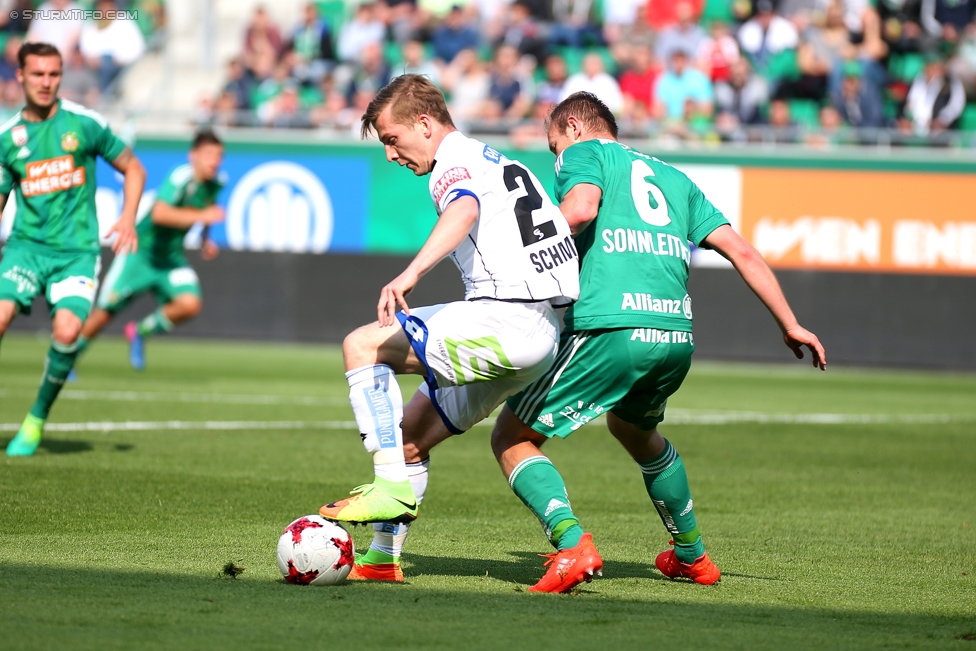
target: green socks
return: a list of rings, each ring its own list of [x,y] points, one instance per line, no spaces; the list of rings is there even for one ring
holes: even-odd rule
[[[30,411],[31,415],[42,420],[46,420],[53,404],[61,390],[67,377],[73,366],[78,354],[78,346],[77,342],[69,346],[65,346],[53,340],[47,355],[43,376],[36,400]]]
[[[638,463],[642,471],[646,489],[664,524],[674,541],[675,547],[675,554],[681,563],[692,564],[706,552],[696,521],[693,509],[693,502],[684,466],[680,457],[670,443],[665,439],[666,446],[663,452],[655,457]]]
[[[139,322],[137,328],[139,335],[144,336],[168,333],[174,329],[174,325],[165,315],[162,308],[159,308],[152,313],[148,315]]]
[[[510,485],[515,493],[532,512],[539,518],[550,541],[557,550],[568,549],[577,545],[584,532],[572,511],[563,479],[547,457],[540,455],[526,458],[514,468],[509,478]]]

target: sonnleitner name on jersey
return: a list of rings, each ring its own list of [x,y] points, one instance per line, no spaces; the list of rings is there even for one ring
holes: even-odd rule
[[[626,252],[649,253],[660,256],[668,256],[680,258],[690,265],[691,253],[687,244],[678,237],[664,232],[653,232],[641,230],[618,228],[614,230],[606,229],[602,231],[602,237],[605,243],[602,249],[605,253]]]

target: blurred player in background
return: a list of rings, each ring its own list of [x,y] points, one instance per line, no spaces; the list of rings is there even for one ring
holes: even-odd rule
[[[172,170],[157,192],[151,211],[137,223],[138,251],[117,256],[106,274],[95,308],[85,323],[78,341],[80,353],[110,320],[140,294],[152,291],[160,306],[140,321],[127,323],[124,332],[129,344],[129,360],[134,369],[141,370],[145,367],[144,337],[171,332],[176,325],[194,317],[200,312],[202,305],[199,281],[184,252],[184,240],[188,231],[197,223],[203,223],[201,258],[212,261],[220,251],[208,237],[209,226],[224,219],[224,209],[214,204],[226,180],[220,169],[224,148],[218,137],[212,131],[204,130],[195,135],[188,156],[189,162]]]
[[[352,407],[367,451],[374,455],[374,482],[353,490],[354,497],[327,504],[319,511],[324,517],[345,522],[388,522],[390,527],[415,519],[419,502],[411,482],[427,482],[422,462],[406,468],[401,427],[422,427],[435,420],[452,433],[461,433],[483,419],[500,403],[541,376],[554,361],[559,324],[554,308],[573,303],[579,296],[578,266],[568,224],[528,169],[456,130],[440,90],[426,77],[407,73],[397,78],[378,93],[362,117],[362,136],[375,129],[390,161],[406,167],[418,176],[430,175],[429,189],[439,219],[423,247],[405,271],[381,290],[377,322],[357,329],[344,340],[343,351]],[[450,254],[466,283],[465,301],[411,309],[404,299],[425,273]],[[406,419],[396,373],[421,374],[426,380],[411,402]],[[403,580],[390,550],[370,549],[368,561],[386,565],[393,580]]]
[[[0,264],[0,337],[18,312],[29,313],[34,298],[44,292],[52,313],[52,343],[48,352],[38,396],[15,438],[6,446],[8,456],[32,456],[41,441],[44,424],[78,354],[78,337],[94,301],[100,254],[98,224],[95,206],[96,183],[95,164],[99,154],[125,176],[121,215],[108,234],[116,234],[113,251],[123,255],[138,248],[135,219],[146,176],[144,168],[128,147],[112,133],[106,120],[97,113],[75,103],[57,98],[62,70],[62,57],[54,46],[43,43],[26,43],[19,49],[17,77],[23,88],[27,105],[0,129],[0,210],[13,188],[16,196],[16,218]]]

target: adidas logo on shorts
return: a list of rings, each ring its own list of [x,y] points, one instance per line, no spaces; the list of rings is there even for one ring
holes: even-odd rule
[[[549,427],[554,427],[554,422],[553,417],[551,413],[538,416],[538,421]]]

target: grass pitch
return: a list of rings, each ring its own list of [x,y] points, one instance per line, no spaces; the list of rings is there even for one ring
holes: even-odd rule
[[[429,492],[404,556],[407,585],[349,583],[330,588],[288,586],[273,562],[275,542],[285,524],[371,478],[371,466],[354,430],[337,348],[153,340],[148,347],[148,370],[138,375],[126,366],[124,341],[108,338],[94,343],[52,414],[50,430],[35,458],[0,460],[0,645],[3,649],[82,648],[280,649],[285,648],[734,648],[889,648],[976,649],[976,376],[830,369],[825,375],[800,364],[784,367],[696,364],[661,426],[687,464],[705,544],[723,571],[722,583],[708,587],[666,580],[652,566],[668,539],[644,491],[640,473],[599,421],[546,449],[567,480],[573,506],[605,557],[604,577],[572,595],[535,595],[524,592],[543,572],[537,553],[550,551],[538,524],[510,491],[490,455],[487,426],[450,441],[434,452]],[[33,399],[48,341],[24,335],[5,337],[0,354],[0,441],[9,440]],[[221,574],[229,560],[246,570],[235,580]],[[357,546],[366,547],[372,532],[354,530]],[[404,380],[405,395],[417,384]]]

